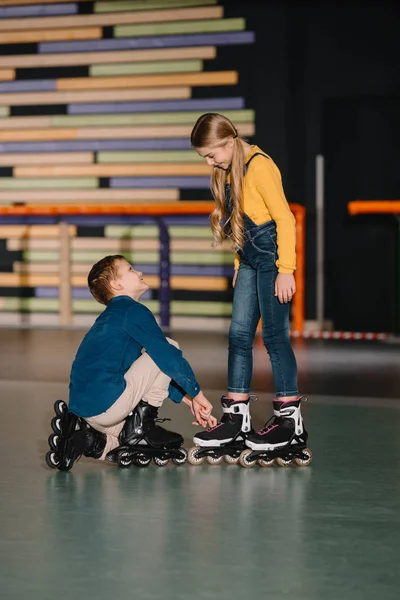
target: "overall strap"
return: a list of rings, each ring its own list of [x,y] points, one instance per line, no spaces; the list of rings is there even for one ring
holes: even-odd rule
[[[269,160],[271,160],[269,156],[265,154],[260,152],[256,152],[248,161],[245,165],[244,170],[244,174],[246,174],[248,170],[249,165],[254,158],[259,155],[264,157]]]

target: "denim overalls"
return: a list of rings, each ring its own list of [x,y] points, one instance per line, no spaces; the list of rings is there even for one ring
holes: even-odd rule
[[[228,391],[235,393],[249,393],[253,367],[252,346],[260,316],[262,320],[262,338],[271,360],[276,397],[294,396],[298,394],[297,367],[289,336],[289,317],[290,303],[281,304],[275,296],[275,282],[278,272],[276,265],[277,257],[277,235],[275,222],[271,220],[258,226],[245,213],[243,218],[245,230],[243,248],[239,250],[240,264],[234,292],[232,318],[229,332]],[[226,183],[225,194],[225,211],[227,220],[232,212],[230,185]],[[258,155],[269,157],[260,153],[255,153],[245,166],[245,174],[252,159]]]

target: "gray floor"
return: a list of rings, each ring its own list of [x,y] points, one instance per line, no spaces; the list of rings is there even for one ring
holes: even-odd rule
[[[308,468],[243,469],[237,466],[190,466],[123,470],[85,458],[69,473],[50,471],[44,464],[53,400],[67,397],[69,368],[83,332],[63,330],[0,330],[0,383],[2,410],[0,445],[2,484],[0,499],[0,598],[69,600],[83,596],[101,600],[111,598],[220,600],[261,597],[271,600],[340,600],[397,599],[400,549],[400,370],[400,347],[381,342],[295,341],[302,391],[311,397],[303,412],[315,458]],[[216,405],[226,383],[226,338],[218,335],[182,334],[176,336],[208,396]],[[263,346],[255,344],[255,374],[252,387],[261,399],[252,405],[255,427],[269,417],[273,382]],[[184,433],[187,448],[194,431],[187,407],[167,404],[162,415],[172,417],[171,427]]]

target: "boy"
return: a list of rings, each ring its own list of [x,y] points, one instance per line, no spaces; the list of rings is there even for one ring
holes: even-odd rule
[[[198,424],[212,426],[216,425],[216,419],[211,416],[212,405],[205,397],[188,362],[184,359],[177,343],[166,338],[149,309],[139,303],[139,299],[149,287],[143,279],[142,273],[135,271],[122,255],[105,256],[93,266],[88,277],[89,289],[96,300],[106,306],[82,341],[72,366],[70,382],[69,410],[84,419],[91,427],[86,430],[82,454],[104,460],[107,456],[112,460],[112,450],[127,440],[132,433],[137,414],[143,415],[147,436],[154,439],[155,443],[165,443],[177,447],[182,437],[155,425],[158,409],[167,397],[178,403],[182,401],[188,405]]]

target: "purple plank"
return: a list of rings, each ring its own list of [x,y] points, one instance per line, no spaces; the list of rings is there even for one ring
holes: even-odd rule
[[[85,140],[50,142],[14,142],[0,143],[0,153],[39,152],[47,152],[92,151],[96,152],[103,151],[146,150],[184,150],[192,148],[188,138],[170,138],[168,139],[129,139],[107,140]]]
[[[59,297],[59,289],[56,287],[35,287],[35,298],[41,298],[54,299]],[[74,287],[72,289],[72,299],[94,299],[90,292],[88,288]],[[152,298],[152,291],[148,290],[142,295],[142,299],[146,300]]]
[[[77,104],[70,104],[68,107],[68,114],[95,114],[151,112],[188,111],[238,110],[243,109],[245,105],[244,98],[237,97],[231,98],[199,99],[140,102],[89,103]]]
[[[174,188],[205,189],[209,188],[210,182],[210,177],[189,177],[116,177],[110,178],[110,188]]]
[[[51,91],[56,91],[56,80],[19,80],[21,81],[0,82],[0,93],[9,93],[28,92]]]
[[[84,41],[56,42],[41,42],[39,45],[39,53],[58,53],[79,52],[102,51],[132,49],[143,49],[177,47],[188,47],[210,45],[229,45],[250,44],[255,42],[255,37],[254,32],[229,32],[225,33],[196,34],[190,35],[171,35],[151,37],[142,37],[111,39],[107,39]]]
[[[232,265],[183,265],[171,264],[171,275],[182,276],[201,276],[218,277],[222,276],[227,277],[231,277],[233,273],[233,259],[232,261]],[[159,266],[156,264],[133,263],[135,269],[142,272],[145,276],[158,274],[159,270]]]
[[[16,6],[4,7],[0,8],[0,18],[36,17],[59,15],[67,15],[76,14],[78,10],[77,4],[63,4],[43,5],[37,4],[39,5]]]

